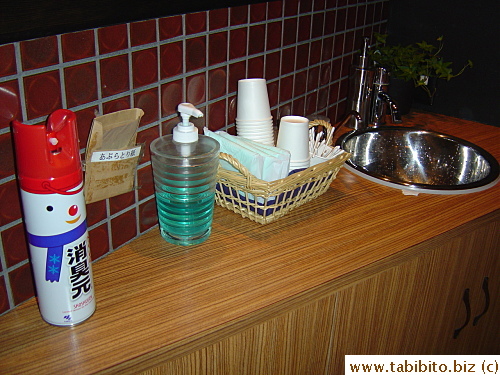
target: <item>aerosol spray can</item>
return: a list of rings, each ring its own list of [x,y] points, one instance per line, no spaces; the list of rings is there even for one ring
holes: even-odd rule
[[[15,144],[17,169],[23,210],[39,307],[43,319],[48,323],[59,326],[71,326],[82,322],[91,316],[95,310],[95,302],[90,251],[86,221],[86,210],[83,192],[83,176],[80,158],[75,114],[69,110],[61,109],[54,112],[48,117],[46,125],[25,125],[13,120],[13,131]]]

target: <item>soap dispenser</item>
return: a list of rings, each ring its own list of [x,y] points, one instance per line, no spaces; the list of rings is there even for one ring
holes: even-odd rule
[[[12,124],[15,144],[17,171],[20,188],[23,211],[39,308],[43,319],[48,323],[59,326],[72,326],[82,322],[91,316],[95,310],[95,301],[92,276],[92,267],[86,220],[86,209],[83,191],[83,176],[80,157],[75,113],[66,109],[59,109],[49,116],[46,124],[26,125],[14,120]]]
[[[215,189],[219,159],[220,144],[214,139],[198,133],[197,128],[190,121],[190,116],[202,117],[203,113],[190,103],[182,103],[177,106],[182,120],[173,130],[173,134],[160,137],[154,140],[150,147],[160,230],[161,235],[167,242],[185,246],[198,244],[203,242],[209,237],[211,232],[215,197]]]

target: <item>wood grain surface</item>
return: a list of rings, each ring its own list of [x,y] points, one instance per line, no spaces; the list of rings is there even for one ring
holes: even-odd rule
[[[0,373],[55,373],[136,372],[192,352],[244,331],[286,312],[319,301],[310,308],[323,308],[319,299],[354,282],[359,275],[366,275],[405,255],[405,250],[499,209],[499,185],[482,192],[463,195],[433,195],[405,196],[398,190],[369,182],[342,169],[326,193],[310,203],[298,208],[276,222],[263,226],[216,206],[211,237],[203,244],[192,247],[180,247],[166,243],[155,229],[95,263],[94,270],[97,310],[89,320],[73,328],[53,327],[42,321],[34,298],[0,318]],[[500,159],[499,128],[432,114],[414,114],[407,117],[405,123],[443,132],[474,142]]]

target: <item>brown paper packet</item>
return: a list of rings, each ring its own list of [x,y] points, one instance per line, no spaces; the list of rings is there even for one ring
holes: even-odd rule
[[[84,188],[86,203],[91,203],[125,193],[134,189],[134,173],[143,152],[143,145],[136,145],[137,129],[144,112],[140,109],[135,108],[119,111],[94,118],[88,141],[85,162],[85,183]]]

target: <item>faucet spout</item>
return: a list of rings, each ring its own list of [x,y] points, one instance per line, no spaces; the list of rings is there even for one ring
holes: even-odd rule
[[[333,135],[341,128],[347,124],[349,124],[349,128],[353,128],[355,130],[362,130],[366,128],[366,124],[363,119],[359,112],[358,112],[354,110],[350,110],[346,115],[343,120],[336,125],[335,124],[335,129],[331,136],[333,140]],[[351,119],[354,119],[354,125],[351,125]]]
[[[398,109],[397,105],[390,96],[390,95],[383,91],[378,94],[381,99],[386,103],[387,103],[391,117],[393,123],[402,123],[402,121],[400,113]]]
[[[336,129],[338,129],[345,125],[350,121],[353,116],[355,124],[354,127],[355,130],[364,129],[365,127],[365,123],[360,113],[354,110],[352,110],[347,113],[345,117],[336,127]]]

